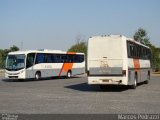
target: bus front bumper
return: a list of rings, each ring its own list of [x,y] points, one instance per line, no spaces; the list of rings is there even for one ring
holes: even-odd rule
[[[8,79],[25,79],[25,74],[24,70],[18,71],[15,72],[14,70],[14,72],[8,71],[6,69],[5,74],[5,78]]]

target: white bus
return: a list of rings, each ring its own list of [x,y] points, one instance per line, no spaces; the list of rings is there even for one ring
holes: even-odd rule
[[[69,78],[73,75],[81,74],[85,73],[85,66],[84,53],[65,52],[56,50],[27,50],[29,51],[24,51],[10,52],[7,57],[6,59],[5,78],[24,79],[33,78],[37,79],[49,77],[58,76],[65,76]]]
[[[101,89],[105,89],[107,85],[111,84],[118,85],[128,85],[135,89],[137,85],[137,83],[143,82],[147,83],[150,79],[151,69],[151,61],[150,63],[151,56],[151,52],[150,48],[134,40],[121,35],[107,35],[103,36],[97,36],[89,38],[88,43],[88,59],[87,57],[88,64],[87,68],[88,72],[88,84],[99,84]]]

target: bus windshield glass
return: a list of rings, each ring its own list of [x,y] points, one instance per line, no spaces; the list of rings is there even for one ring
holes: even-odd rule
[[[25,55],[24,54],[20,54],[18,55],[8,55],[6,61],[6,69],[9,70],[14,70],[12,71],[23,69],[25,66]]]

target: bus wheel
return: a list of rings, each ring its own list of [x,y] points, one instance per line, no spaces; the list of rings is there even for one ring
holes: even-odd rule
[[[67,78],[71,78],[72,73],[70,72],[72,71],[68,71],[67,74],[66,78],[67,76]]]
[[[146,82],[145,80],[144,83],[147,84],[148,84],[150,79],[150,75],[148,75],[147,78]]]
[[[136,89],[137,85],[137,77],[135,76],[134,80],[134,84],[132,85],[131,86],[132,89]]]
[[[41,77],[41,73],[40,72],[36,72],[35,77],[36,80],[39,80]]]

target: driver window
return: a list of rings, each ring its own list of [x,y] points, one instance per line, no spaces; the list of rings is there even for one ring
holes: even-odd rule
[[[28,68],[32,66],[33,66],[34,63],[35,53],[29,53],[27,56],[26,64],[26,68]]]

